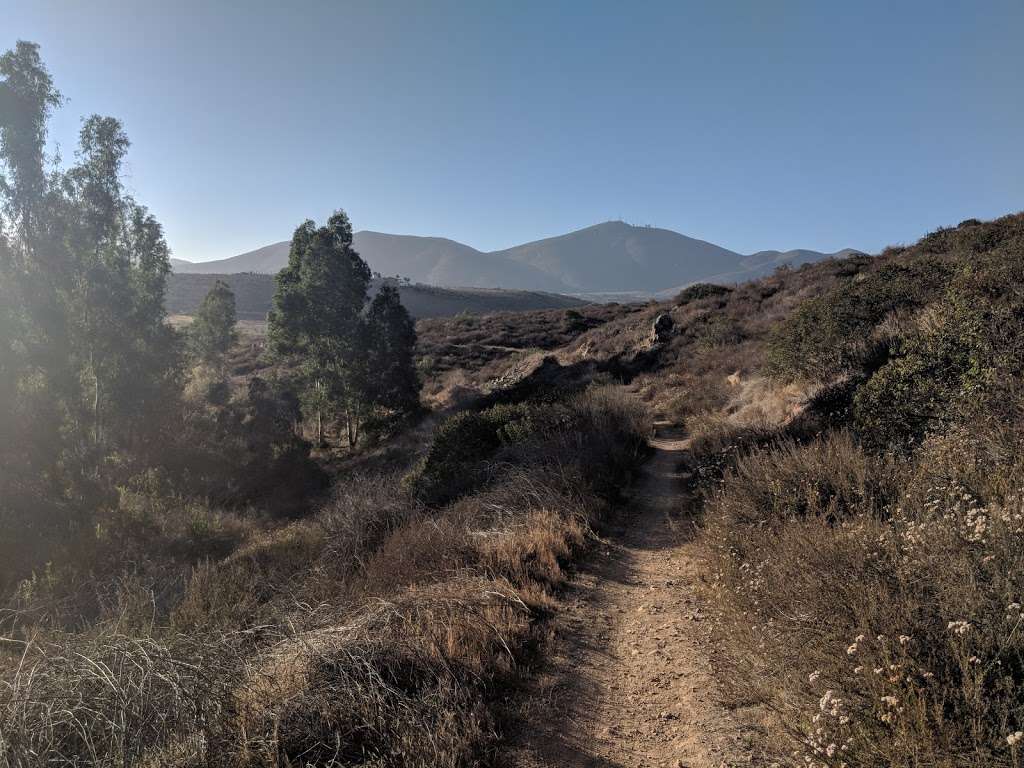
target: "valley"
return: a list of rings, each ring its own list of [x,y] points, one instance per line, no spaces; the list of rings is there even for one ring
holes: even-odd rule
[[[377,279],[372,287],[375,292],[380,285],[393,285],[399,292],[403,304],[415,318],[449,317],[463,313],[476,314],[505,311],[522,311],[583,306],[586,302],[580,299],[564,295],[522,290],[471,288],[455,289]],[[175,273],[168,277],[165,307],[171,315],[190,315],[194,313],[207,293],[217,280],[225,281],[235,294],[237,317],[249,321],[265,321],[271,308],[275,285],[273,275],[250,273],[228,274],[209,274]]]
[[[175,6],[142,2],[85,6],[42,0],[1,9],[19,35],[0,50],[0,768],[1020,768],[1024,763],[1024,227],[1017,91],[1021,8],[655,3],[637,10],[612,4],[320,3]],[[487,244],[358,229],[356,225],[450,234]],[[627,215],[733,243],[736,250],[665,227],[630,225]],[[223,259],[224,244],[289,238]],[[823,247],[754,250],[763,243]]]

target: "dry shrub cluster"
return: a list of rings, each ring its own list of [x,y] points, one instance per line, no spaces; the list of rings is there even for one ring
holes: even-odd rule
[[[23,768],[55,764],[102,766],[468,766],[486,760],[500,729],[495,712],[520,670],[531,661],[542,635],[538,623],[550,607],[551,590],[564,580],[564,568],[608,510],[616,484],[633,470],[643,453],[648,421],[636,402],[614,391],[592,390],[559,406],[567,421],[542,422],[548,406],[506,423],[489,481],[448,503],[430,507],[412,496],[398,475],[361,475],[344,480],[319,514],[285,526],[254,532],[230,555],[195,566],[181,599],[167,612],[150,606],[155,620],[129,634],[114,618],[72,635],[21,621],[0,646],[0,767]]]
[[[516,661],[515,650],[530,631],[530,615],[512,589],[490,580],[466,577],[408,590],[392,600],[378,600],[342,625],[304,633],[276,645],[247,665],[245,678],[235,694],[237,736],[234,761],[246,765],[362,765],[455,766],[471,764],[494,727],[479,691],[480,683],[510,672]]]
[[[776,375],[821,384],[792,412],[776,407],[728,409],[692,419],[694,473],[707,501],[706,535],[713,552],[722,677],[737,705],[757,703],[766,708],[764,751],[775,763],[813,768],[868,766],[1019,766],[1024,740],[1024,443],[1020,351],[1024,216],[1016,215],[985,224],[974,221],[934,233],[908,249],[890,249],[852,281],[805,297],[769,335],[767,362]],[[768,387],[782,394],[786,379]]]
[[[1024,472],[1020,462],[1021,435],[972,430],[931,438],[912,461],[868,455],[844,432],[797,445],[791,441],[742,453],[708,501],[708,536],[716,551],[716,595],[721,614],[720,634],[729,662],[726,676],[737,702],[762,702],[774,713],[768,732],[769,753],[798,765],[833,766],[922,765],[1017,765],[1017,733],[1024,728],[1024,608]]]

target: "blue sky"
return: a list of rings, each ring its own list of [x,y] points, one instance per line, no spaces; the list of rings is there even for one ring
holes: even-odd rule
[[[1024,208],[1024,4],[1019,0],[971,2],[785,2],[781,0],[682,2],[443,2],[223,2],[0,0],[0,49],[20,39],[36,41],[67,103],[53,121],[51,136],[70,157],[81,117],[96,112],[122,118],[132,141],[128,186],[162,221],[176,256],[196,260],[225,257],[289,237],[296,224],[343,206],[358,229],[451,237],[484,250],[496,249],[615,218],[667,227],[746,253],[764,248],[877,249],[971,217],[988,218]]]

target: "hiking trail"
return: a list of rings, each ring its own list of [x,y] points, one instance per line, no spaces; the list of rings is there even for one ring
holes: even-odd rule
[[[709,655],[714,651],[702,610],[699,587],[704,571],[700,549],[694,540],[695,526],[685,513],[679,466],[689,445],[679,430],[659,421],[651,444],[653,451],[631,491],[617,530],[600,541],[582,567],[565,597],[566,611],[557,621],[552,660],[538,680],[523,715],[526,727],[511,740],[508,765],[577,768],[711,768],[750,765],[741,730],[719,701]]]

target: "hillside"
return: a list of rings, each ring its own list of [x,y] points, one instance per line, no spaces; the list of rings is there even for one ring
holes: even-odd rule
[[[355,247],[374,271],[386,276],[400,275],[418,283],[440,286],[466,286],[582,294],[658,294],[701,281],[740,282],[765,275],[784,263],[795,266],[829,257],[841,257],[854,252],[848,249],[830,255],[809,250],[763,251],[747,256],[666,229],[633,226],[620,221],[611,221],[562,235],[492,252],[483,252],[446,238],[408,236],[365,231],[355,233]],[[274,273],[287,263],[288,240],[225,259],[198,264],[176,259],[171,262],[176,273],[223,274],[246,272]]]
[[[0,691],[0,726],[43,754],[70,755],[84,732],[104,755],[123,755],[105,723],[128,708],[141,753],[163,766],[182,753],[194,764],[243,764],[252,753],[312,766],[344,753],[349,764],[460,766],[819,764],[830,751],[848,765],[958,765],[1016,767],[1024,728],[1022,511],[1024,214],[938,230],[907,249],[813,262],[732,287],[697,284],[664,301],[418,320],[417,366],[427,418],[384,426],[355,450],[306,453],[294,430],[310,430],[282,369],[248,336],[226,360],[231,392],[194,385],[164,449],[205,447],[173,490],[162,490],[155,472],[133,481],[101,524],[82,527],[63,569],[9,590],[17,647],[0,657],[11,685]],[[13,543],[8,584],[50,556]],[[114,695],[104,693],[110,668],[152,670],[161,695],[127,674]],[[71,725],[49,703],[84,684],[91,695],[70,703]],[[330,492],[315,491],[307,460],[329,471]],[[280,513],[283,490],[294,496],[287,516]],[[133,553],[126,567],[112,552]]]
[[[465,312],[475,314],[494,312],[535,310],[583,306],[585,302],[576,298],[543,292],[494,289],[450,289],[418,284],[399,284],[399,290],[403,304],[414,318],[447,317]],[[264,320],[271,307],[274,290],[274,276],[267,274],[242,273],[236,274],[203,274],[175,273],[169,276],[164,304],[170,315],[192,315],[217,279],[226,281],[235,293],[238,318],[244,320]]]

